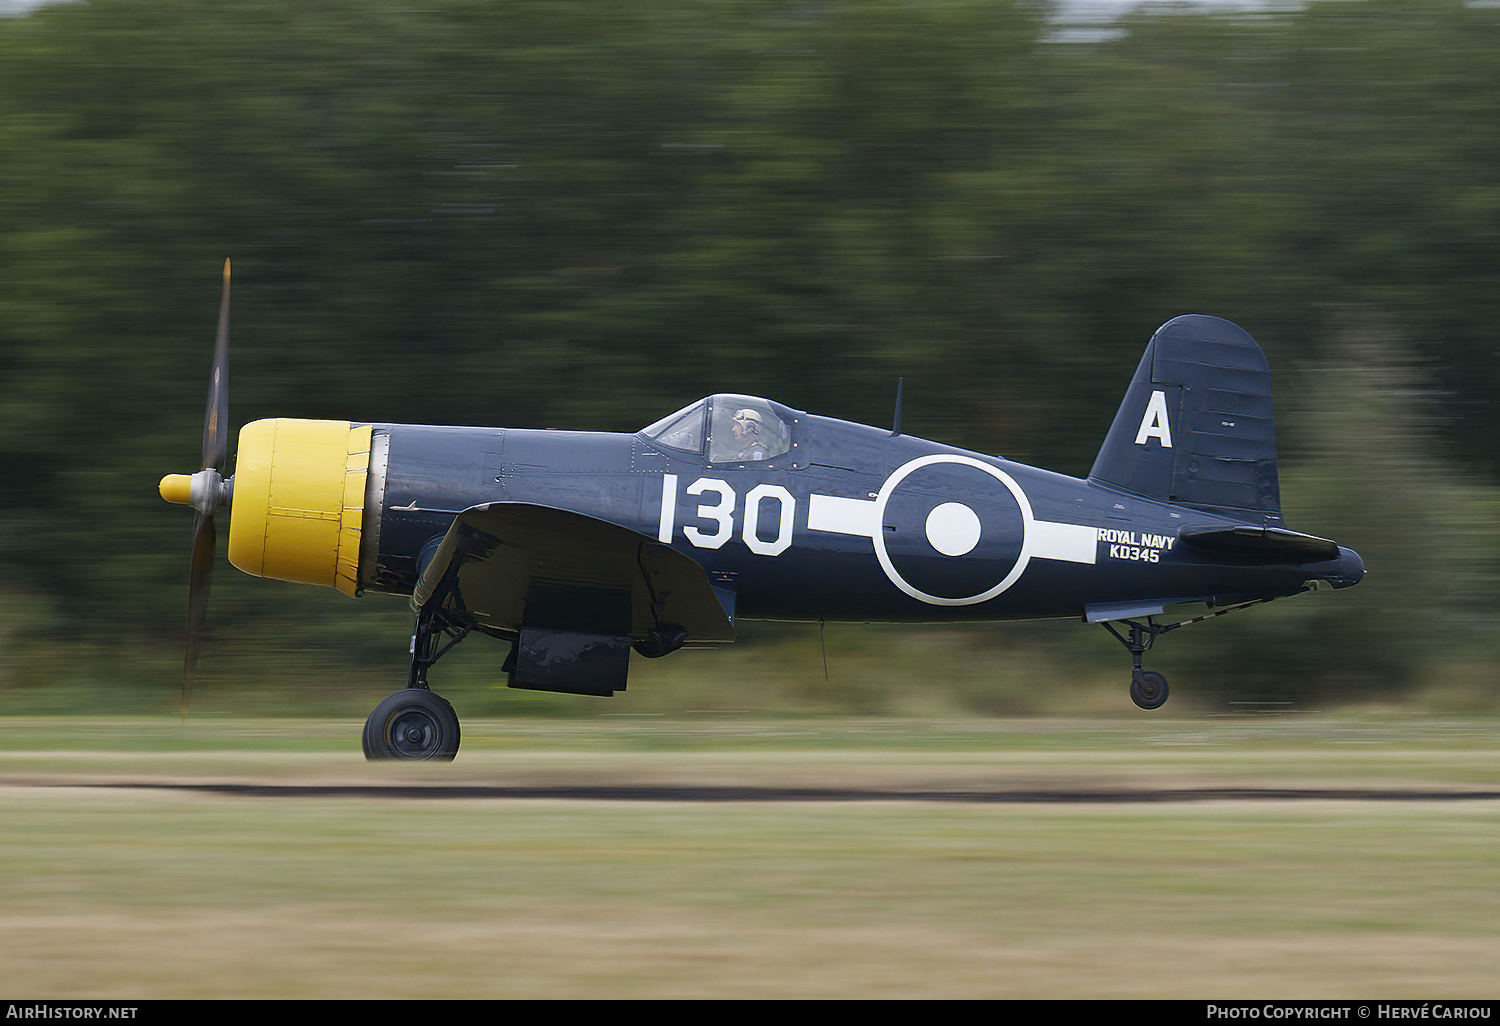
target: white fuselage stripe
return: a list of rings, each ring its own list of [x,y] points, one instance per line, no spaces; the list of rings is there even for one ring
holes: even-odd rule
[[[1096,562],[1098,531],[1096,527],[1037,520],[1029,522],[1024,544],[1026,556],[1078,563],[1092,564]],[[854,536],[874,538],[881,527],[877,518],[877,501],[858,498],[839,497],[814,493],[809,497],[808,528],[817,531]]]
[[[1030,556],[1079,563],[1092,564],[1096,562],[1098,534],[1098,528],[1087,526],[1037,520],[1031,523],[1024,545]]]
[[[847,498],[813,493],[809,496],[808,529],[824,532],[873,538],[880,528],[877,518],[876,501],[858,498]]]

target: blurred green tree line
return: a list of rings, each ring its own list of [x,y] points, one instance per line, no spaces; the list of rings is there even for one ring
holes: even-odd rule
[[[1488,696],[1500,599],[1500,425],[1496,274],[1500,264],[1500,9],[1450,0],[1320,0],[1272,14],[1150,7],[1085,38],[1060,29],[1050,4],[1017,0],[768,3],[764,0],[325,0],[92,0],[0,20],[0,684],[15,689],[69,680],[172,687],[181,638],[190,520],[155,495],[161,473],[195,469],[222,258],[234,259],[230,403],[235,425],[267,415],[632,430],[705,393],[742,390],[849,420],[888,422],[896,376],[907,377],[907,431],[1083,476],[1152,329],[1178,312],[1210,312],[1242,323],[1267,349],[1276,379],[1287,522],[1360,548],[1373,575],[1356,591],[1280,604],[1171,638],[1169,657],[1218,695],[1396,694],[1440,684]],[[221,564],[211,614],[223,660],[256,664],[269,638],[287,646],[275,668],[404,667],[403,609],[351,615],[346,599],[238,577]],[[995,627],[983,645],[1080,645],[1077,635]],[[1090,633],[1089,648],[1124,681],[1124,653]]]

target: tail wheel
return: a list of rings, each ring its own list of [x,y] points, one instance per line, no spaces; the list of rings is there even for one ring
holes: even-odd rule
[[[390,695],[378,705],[366,721],[362,739],[365,754],[368,760],[407,760],[450,761],[455,757],[460,741],[459,721],[451,705],[444,699],[423,688],[408,688]]]
[[[1168,686],[1166,678],[1162,674],[1152,671],[1141,671],[1133,676],[1130,688],[1130,696],[1136,705],[1145,710],[1154,710],[1160,708],[1168,699]]]

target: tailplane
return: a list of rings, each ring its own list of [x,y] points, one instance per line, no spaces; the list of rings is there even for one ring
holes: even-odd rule
[[[1260,347],[1248,333],[1229,321],[1205,315],[1181,315],[1163,325],[1150,340],[1111,428],[1091,470],[1090,481],[1152,498],[1271,527],[1281,524],[1279,485],[1269,367]]]

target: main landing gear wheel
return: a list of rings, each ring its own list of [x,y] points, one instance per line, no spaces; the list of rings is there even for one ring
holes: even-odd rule
[[[1152,671],[1140,671],[1134,675],[1130,688],[1130,697],[1137,706],[1145,710],[1154,710],[1160,708],[1168,699],[1168,686],[1166,678],[1162,674]]]
[[[410,687],[390,695],[378,705],[366,721],[362,739],[365,754],[368,760],[415,760],[450,761],[454,759],[460,743],[459,721],[452,707],[447,701],[424,688]]]

